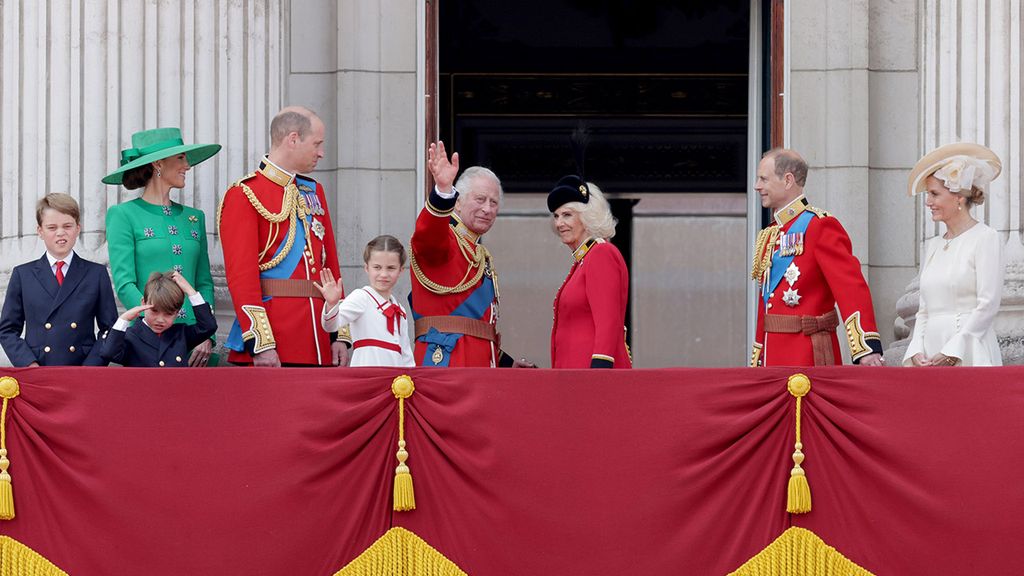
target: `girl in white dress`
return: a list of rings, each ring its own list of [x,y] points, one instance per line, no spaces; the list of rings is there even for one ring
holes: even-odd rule
[[[972,218],[970,207],[983,203],[988,185],[1000,172],[1001,162],[988,148],[975,144],[960,143],[943,146],[922,158],[911,174],[911,194],[924,190],[926,194],[925,204],[931,212],[932,220],[946,224],[945,234],[927,241],[920,277],[920,303],[911,340],[904,358],[905,366],[997,366],[1003,364],[993,323],[1000,306],[1004,269],[1001,257],[1001,241],[996,231]]]
[[[345,299],[341,301],[342,289],[329,269],[321,270],[321,284],[315,284],[326,300],[321,319],[324,331],[333,332],[348,323],[353,341],[353,351],[349,366],[394,366],[413,367],[415,363],[411,349],[405,310],[393,296],[392,290],[399,278],[406,260],[404,247],[395,237],[384,235],[373,239],[366,247],[363,254],[366,271],[370,284],[349,294]]]

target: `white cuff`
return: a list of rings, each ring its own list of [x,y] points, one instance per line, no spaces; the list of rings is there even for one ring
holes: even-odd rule
[[[444,199],[450,199],[456,196],[457,191],[453,184],[450,192],[446,194],[441,192],[435,184],[434,192]]]
[[[205,301],[201,294],[202,293],[197,292],[189,296],[188,299],[192,306],[196,306],[201,305],[205,303]]]
[[[115,322],[115,323],[112,327],[113,330],[117,330],[125,333],[130,324],[129,321],[123,319],[119,317]]]

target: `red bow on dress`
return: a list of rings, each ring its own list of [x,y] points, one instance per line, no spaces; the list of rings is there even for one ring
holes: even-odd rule
[[[405,312],[397,304],[389,303],[390,305],[381,309],[382,314],[387,318],[387,329],[390,334],[395,334],[396,325],[398,327],[400,333],[400,324],[396,321],[396,317],[405,320],[406,316]]]

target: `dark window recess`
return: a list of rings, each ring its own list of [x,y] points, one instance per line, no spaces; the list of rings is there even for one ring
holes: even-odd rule
[[[584,164],[585,176],[611,193],[680,192],[744,192],[748,185],[745,170],[748,79],[749,0],[525,0],[513,3],[495,0],[439,3],[439,135],[451,149],[459,151],[463,166],[481,164],[496,170],[508,192],[543,192],[563,174],[576,172],[570,141],[572,131],[582,128],[590,137]]]

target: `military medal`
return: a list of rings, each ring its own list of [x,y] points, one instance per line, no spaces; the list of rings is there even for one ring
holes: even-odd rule
[[[302,193],[303,198],[307,204],[311,214],[316,215],[324,215],[325,212],[314,189],[304,184],[299,184],[298,188]]]
[[[435,365],[439,364],[443,361],[444,355],[441,345],[437,345],[432,355],[431,359]]]
[[[791,234],[786,234],[780,237],[780,255],[784,257],[799,255],[803,252],[804,233],[793,233]]]
[[[788,283],[791,288],[800,276],[800,271],[795,263],[791,262],[789,266],[784,273],[784,277]]]
[[[783,302],[790,307],[794,307],[798,305],[802,295],[799,295],[797,289],[791,288],[784,291],[782,298]]]
[[[322,241],[325,235],[325,228],[323,224],[319,220],[314,218],[312,221],[311,227],[312,231],[317,238]]]

